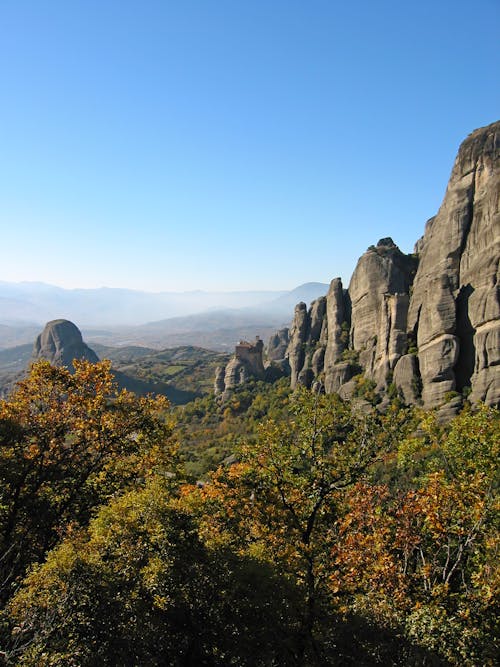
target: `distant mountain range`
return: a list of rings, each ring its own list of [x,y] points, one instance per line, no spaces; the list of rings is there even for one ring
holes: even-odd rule
[[[292,319],[294,305],[301,300],[308,303],[327,292],[328,284],[313,282],[304,284],[290,291],[209,292],[151,293],[120,289],[82,289],[68,290],[41,283],[16,283],[0,282],[0,349],[31,342],[46,321],[62,318],[74,321],[84,330],[87,340],[108,345],[148,345],[158,348],[181,345],[195,345],[220,350],[231,348],[239,338],[254,336],[257,332],[265,339],[278,327],[288,324]]]
[[[82,326],[111,326],[134,325],[214,310],[249,308],[261,309],[280,307],[284,308],[296,302],[297,297],[302,295],[309,301],[326,292],[328,285],[320,283],[307,283],[290,291],[239,291],[217,292],[199,291],[154,293],[114,288],[84,289],[66,289],[42,283],[32,282],[11,283],[0,281],[0,324],[40,323],[63,317],[76,321]]]

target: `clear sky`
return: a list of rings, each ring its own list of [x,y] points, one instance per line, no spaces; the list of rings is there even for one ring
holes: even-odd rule
[[[197,289],[288,289],[306,281],[328,281],[339,274],[347,282],[360,254],[382,236],[391,236],[408,253],[441,202],[458,145],[473,130],[500,117],[500,0],[421,0],[353,0],[349,3],[332,0],[1,0],[0,13],[0,281],[38,280],[66,287],[118,286],[156,291]]]

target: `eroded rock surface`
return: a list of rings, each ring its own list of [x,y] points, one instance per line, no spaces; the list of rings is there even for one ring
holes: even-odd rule
[[[410,286],[416,271],[417,261],[415,257],[403,254],[390,237],[379,240],[376,247],[371,247],[360,259],[353,274],[348,290],[352,306],[351,317],[351,344],[354,350],[359,351],[359,363],[367,375],[376,380],[379,387],[385,387],[387,374],[394,369],[397,359],[405,353],[407,348],[406,327]]]
[[[471,388],[471,400],[497,404],[500,400],[500,302],[498,285],[500,248],[500,122],[475,131],[462,144],[457,155],[443,202],[437,215],[429,221],[421,244],[420,265],[414,282],[408,322],[409,329],[415,331],[422,377],[424,406],[433,407],[446,401],[450,391],[463,391],[466,386]]]
[[[214,393],[217,395],[223,395],[227,392],[244,383],[251,377],[263,380],[265,377],[265,370],[263,360],[263,353],[264,345],[262,340],[257,336],[254,342],[240,341],[235,347],[235,351],[234,355],[225,367],[217,367],[214,382]]]
[[[299,374],[304,365],[305,355],[305,346],[309,331],[309,317],[306,304],[301,301],[295,308],[294,318],[290,330],[290,339],[287,354],[291,372],[291,387],[295,388],[297,384]]]
[[[44,359],[57,366],[65,366],[74,372],[73,359],[81,359],[86,360],[92,363],[97,363],[99,359],[95,352],[83,342],[82,335],[77,326],[68,320],[60,319],[48,322],[41,334],[39,334],[34,344],[32,358],[35,361],[40,359]]]
[[[306,304],[302,302],[296,306],[294,319],[290,331],[290,339],[287,352],[291,373],[291,385],[294,389],[298,384],[303,386],[310,387],[314,379],[319,377],[323,373],[325,352],[327,337],[326,313],[327,305],[327,297],[321,297],[313,301],[308,311]]]
[[[279,330],[269,338],[268,344],[266,349],[268,361],[272,362],[275,361],[280,361],[285,359],[287,349],[289,342],[289,328],[284,328]]]
[[[325,328],[327,332],[325,347],[324,369],[325,375],[325,392],[330,393],[339,391],[340,386],[351,379],[353,374],[350,364],[342,360],[342,356],[349,345],[351,317],[351,304],[348,291],[344,289],[340,278],[334,278],[331,282],[327,297]]]
[[[365,252],[359,260],[346,291],[339,277],[332,280],[327,296],[314,301],[309,309],[304,302],[296,306],[286,353],[291,373],[291,386],[303,385],[347,398],[359,394],[363,374],[382,396],[398,394],[409,404],[422,403],[427,408],[438,408],[440,417],[447,418],[459,409],[466,394],[472,402],[483,401],[490,405],[500,404],[500,295],[499,291],[500,221],[500,121],[472,133],[459,148],[444,199],[438,213],[427,222],[424,235],[416,242],[414,254],[405,255],[390,238],[384,238]],[[270,348],[283,350],[283,339],[277,339]],[[237,381],[237,366],[231,369],[230,381]]]

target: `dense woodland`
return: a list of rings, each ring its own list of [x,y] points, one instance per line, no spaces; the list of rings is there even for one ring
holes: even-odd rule
[[[500,422],[497,409],[470,405],[445,426],[432,413],[404,406],[396,394],[385,413],[303,389],[291,392],[284,379],[268,386],[256,381],[240,388],[224,404],[209,395],[173,409],[164,398],[141,397],[115,388],[108,363],[75,362],[75,374],[39,361],[8,399],[0,402],[0,659],[7,665],[31,666],[276,665],[495,665],[498,658],[498,465]]]

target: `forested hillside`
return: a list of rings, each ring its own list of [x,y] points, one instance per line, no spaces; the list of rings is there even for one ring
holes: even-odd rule
[[[268,386],[255,381],[237,390],[225,404],[210,396],[172,410],[165,398],[141,398],[113,386],[109,363],[75,362],[75,374],[42,361],[0,407],[0,542],[0,655],[5,665],[312,665],[495,665],[497,657],[498,549],[498,460],[500,421],[496,408],[469,405],[447,425],[439,424],[433,413],[404,406],[396,396],[383,413],[302,388],[292,391],[284,380]]]

